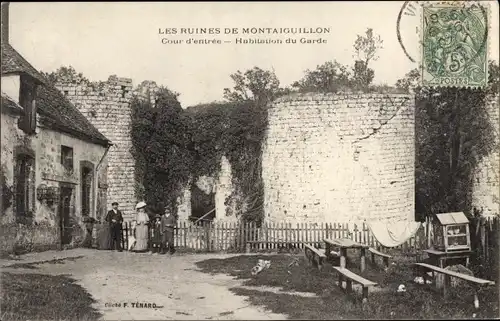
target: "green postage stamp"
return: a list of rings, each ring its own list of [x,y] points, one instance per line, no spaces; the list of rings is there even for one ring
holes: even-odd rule
[[[488,79],[488,21],[489,17],[487,7],[479,4],[468,5],[463,2],[456,2],[448,4],[436,3],[425,3],[422,8],[421,59],[421,80],[423,86],[438,87],[482,87],[487,85]]]

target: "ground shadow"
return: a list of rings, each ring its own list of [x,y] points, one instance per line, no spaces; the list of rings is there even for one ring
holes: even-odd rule
[[[70,257],[66,258],[56,259],[41,261],[30,263],[17,263],[10,265],[5,266],[4,268],[21,269],[40,269],[36,266],[38,265],[45,264],[64,264],[69,261],[74,262],[79,259],[84,258],[84,256],[78,256],[74,257]]]
[[[1,320],[98,320],[102,315],[91,305],[97,303],[86,290],[76,283],[74,279],[66,275],[57,275],[57,276],[38,274],[28,274],[12,273],[2,272],[2,292],[1,301],[2,311]]]
[[[429,286],[414,284],[411,266],[413,258],[399,259],[385,272],[381,262],[374,263],[368,262],[366,271],[362,273],[364,277],[378,283],[378,290],[370,292],[368,303],[362,306],[360,293],[356,293],[352,296],[347,296],[336,284],[337,276],[329,263],[320,271],[313,266],[309,266],[301,256],[287,255],[257,255],[236,256],[224,259],[209,259],[195,263],[202,272],[212,274],[223,273],[242,280],[243,287],[231,288],[232,293],[248,297],[249,304],[263,306],[275,313],[283,313],[294,319],[439,319],[472,318],[475,312],[477,318],[490,318],[498,316],[498,289],[487,289],[481,295],[483,302],[479,311],[474,309],[472,292],[465,288],[453,289],[449,300],[444,300],[440,294],[434,291]],[[251,269],[259,259],[271,260],[271,267],[252,277]],[[359,259],[354,252],[348,261],[352,271],[359,274]],[[294,291],[315,293],[316,297],[305,297],[293,294]],[[405,284],[408,292],[398,293],[397,289],[400,284]],[[278,288],[287,293],[267,291],[266,287]]]

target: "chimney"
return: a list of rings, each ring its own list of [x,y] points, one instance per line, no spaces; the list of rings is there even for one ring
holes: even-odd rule
[[[10,3],[8,2],[2,2],[1,5],[1,42],[4,43],[9,43],[9,7]]]

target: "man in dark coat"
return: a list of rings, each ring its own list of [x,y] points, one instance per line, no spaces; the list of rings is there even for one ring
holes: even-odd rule
[[[117,250],[122,253],[121,243],[122,225],[123,221],[122,212],[118,208],[118,203],[113,201],[112,205],[112,209],[107,213],[106,220],[110,225],[111,237],[111,245],[112,243],[111,249]]]
[[[176,217],[167,209],[166,209],[164,214],[161,219],[161,231],[162,239],[161,250],[161,254],[164,254],[168,243],[169,254],[175,254],[174,241],[174,233],[175,227],[177,223]]]

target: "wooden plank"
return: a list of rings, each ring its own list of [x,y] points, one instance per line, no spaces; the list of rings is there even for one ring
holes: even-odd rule
[[[493,285],[496,283],[493,281],[482,279],[468,275],[457,272],[444,269],[439,267],[424,263],[414,263],[414,265],[422,267],[436,272],[448,275],[454,277],[462,279],[469,282],[475,283],[481,285]]]
[[[304,248],[307,249],[308,249],[318,255],[319,257],[326,258],[326,255],[324,250],[320,249],[318,249],[308,244],[304,244]]]
[[[227,251],[231,246],[230,241],[231,243],[231,224],[233,223],[227,222],[223,222],[221,232],[220,230],[221,244],[222,242],[221,246],[223,251]]]
[[[360,276],[345,268],[342,268],[337,266],[333,266],[333,267],[336,271],[344,276],[344,277],[349,279],[355,282],[360,284],[364,287],[368,287],[377,285],[378,284],[374,282],[364,278]]]
[[[322,247],[324,247],[323,243],[323,239],[327,238],[327,227],[328,223],[322,223],[322,232],[320,236],[320,242],[322,245]]]
[[[247,241],[251,241],[250,236],[250,227],[249,222],[244,222],[244,229],[245,241],[245,245]]]
[[[281,243],[280,247],[283,248],[285,247],[285,238],[286,240],[284,233],[285,235],[286,226],[284,222],[281,222],[280,225],[281,225],[280,228],[279,236],[281,241]]]
[[[343,238],[339,239],[326,239],[322,240],[326,243],[330,243],[330,244],[335,247],[354,248],[368,248],[368,246],[367,245],[358,243],[350,239],[346,238]]]
[[[301,248],[300,241],[299,227],[299,223],[296,223],[296,226],[294,231],[296,243],[297,248]]]
[[[366,248],[361,248],[361,253],[360,264],[360,268],[361,272],[363,272],[365,271],[366,263]]]
[[[290,223],[286,222],[285,223],[284,240],[286,245],[284,245],[288,247],[289,241],[289,224]]]
[[[212,226],[211,230],[212,234],[212,240],[213,244],[212,249],[215,250],[223,250],[220,243],[221,239],[220,235],[222,224],[219,222],[215,222],[211,224],[213,225]]]
[[[373,248],[368,248],[368,251],[373,254],[376,255],[386,258],[392,258],[392,256],[384,253],[380,252]]]
[[[219,247],[220,247],[222,251],[227,251],[231,246],[231,239],[232,241],[230,230],[231,232],[231,227],[232,223],[230,222],[222,222],[222,224],[219,224]]]
[[[303,238],[305,243],[309,243],[309,238],[308,231],[309,231],[308,227],[308,223],[306,223],[308,222],[304,223],[303,228]]]
[[[270,227],[270,240],[273,242],[268,245],[270,245],[269,247],[270,249],[274,249],[276,244],[274,243],[276,240],[276,223],[274,222],[273,221]]]
[[[320,237],[319,235],[320,231],[320,225],[317,223],[315,223],[314,230],[314,239],[316,246],[320,246],[320,241],[319,243]]]
[[[242,222],[240,220],[237,224],[237,231],[238,235],[237,240],[237,249],[241,252],[243,252],[245,250],[244,237],[244,227]]]
[[[270,222],[265,222],[263,226],[264,226],[264,235],[266,243],[270,241],[270,234],[269,236],[270,231],[269,228]],[[266,249],[269,248],[269,244],[266,244]]]

